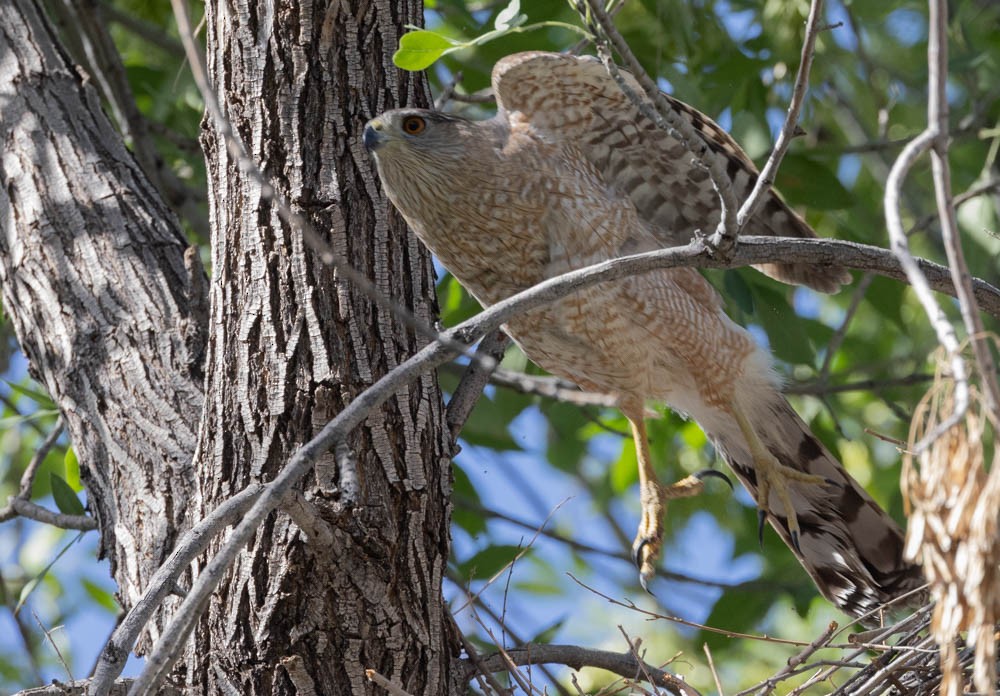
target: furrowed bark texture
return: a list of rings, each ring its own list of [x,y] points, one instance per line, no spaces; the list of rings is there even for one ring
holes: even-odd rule
[[[46,386],[65,418],[87,490],[89,504],[101,527],[101,553],[110,558],[122,605],[131,606],[180,533],[186,529],[195,479],[191,463],[201,410],[204,315],[206,282],[196,255],[190,272],[185,264],[186,243],[174,219],[105,116],[93,90],[69,62],[33,1],[5,0],[0,5],[0,283],[4,310],[11,319],[34,376]]]
[[[356,455],[360,490],[356,507],[343,506],[334,456],[329,453],[285,510],[272,514],[213,598],[179,677],[199,693],[304,694],[311,683],[322,694],[371,694],[377,691],[365,678],[364,669],[375,669],[414,695],[450,693],[448,664],[455,653],[440,589],[448,553],[450,474],[440,395],[430,374],[373,414],[349,443]],[[428,255],[387,206],[360,140],[364,122],[379,112],[401,104],[428,104],[428,92],[421,78],[395,70],[390,60],[403,24],[421,22],[419,2],[401,1],[230,3],[219,0],[206,4],[209,73],[227,117],[267,176],[339,256],[373,279],[381,291],[429,322],[433,312],[433,272]],[[298,230],[284,223],[259,187],[229,156],[223,136],[210,121],[202,138],[208,162],[213,235],[212,332],[207,361],[206,409],[197,452],[203,511],[252,482],[271,479],[295,450],[361,391],[423,343],[323,263]]]

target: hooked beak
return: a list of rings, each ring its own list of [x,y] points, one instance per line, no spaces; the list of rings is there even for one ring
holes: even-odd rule
[[[368,122],[364,128],[363,137],[363,141],[365,148],[371,152],[375,151],[385,142],[386,138],[383,133],[384,125],[377,117]]]

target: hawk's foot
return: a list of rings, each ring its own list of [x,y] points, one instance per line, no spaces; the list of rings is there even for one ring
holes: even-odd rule
[[[723,479],[732,490],[732,483],[727,476],[715,470],[707,469],[695,473],[667,487],[662,487],[653,481],[651,486],[644,486],[641,495],[642,514],[638,531],[632,547],[633,559],[639,571],[639,578],[642,588],[649,592],[648,584],[655,575],[656,563],[661,553],[663,529],[662,522],[667,500],[691,497],[700,494],[704,487],[703,479],[713,477]]]
[[[762,545],[764,524],[768,516],[773,514],[769,501],[772,490],[777,497],[784,511],[789,535],[795,551],[801,553],[799,542],[800,530],[795,509],[791,499],[789,484],[793,482],[810,485],[826,485],[832,483],[826,477],[807,473],[781,464],[771,452],[765,447],[744,415],[737,410],[734,414],[751,452],[752,462],[757,484],[758,526],[758,539]]]

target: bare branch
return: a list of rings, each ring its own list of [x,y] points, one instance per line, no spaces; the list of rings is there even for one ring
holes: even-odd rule
[[[936,333],[939,343],[944,347],[951,363],[953,378],[956,384],[954,414],[917,443],[915,450],[920,451],[961,418],[968,406],[969,398],[968,374],[965,363],[960,353],[958,339],[954,329],[933,295],[926,276],[912,255],[901,220],[899,196],[906,176],[918,157],[930,147],[935,137],[933,130],[928,128],[906,146],[892,166],[886,185],[885,200],[885,212],[891,247],[923,307]]]
[[[547,644],[528,644],[521,647],[506,649],[506,656],[517,666],[549,664],[562,664],[577,670],[587,667],[603,669],[628,679],[636,679],[648,673],[649,683],[666,688],[671,693],[680,696],[699,696],[699,693],[678,676],[640,660],[630,651],[622,653],[592,649],[571,645]],[[494,673],[508,670],[508,663],[502,654],[496,653],[482,658],[483,665]],[[475,673],[476,666],[466,662],[467,680]]]
[[[765,165],[760,172],[754,187],[738,212],[736,218],[737,229],[741,229],[760,207],[764,200],[764,196],[773,184],[777,169],[789,147],[797,129],[798,119],[808,85],[808,81],[815,50],[815,42],[820,29],[819,24],[823,15],[823,0],[812,0],[806,26],[798,71],[784,122],[777,136],[774,147]]]
[[[506,334],[501,331],[496,331],[483,338],[477,350],[477,355],[483,355],[488,359],[473,361],[467,366],[459,384],[452,395],[446,410],[446,423],[454,443],[482,393],[483,389],[490,380],[495,367],[501,360],[509,340]]]
[[[87,692],[93,696],[106,694],[124,668],[128,657],[145,625],[176,584],[178,579],[191,563],[225,527],[233,524],[250,506],[264,488],[259,484],[253,484],[227,500],[195,525],[182,536],[170,556],[151,578],[143,596],[129,611],[121,621],[101,652]]]
[[[948,104],[946,90],[948,61],[947,22],[949,17],[946,0],[930,0],[928,48],[929,80],[928,115],[928,131],[932,133],[931,155],[932,173],[943,242],[945,247],[962,317],[982,383],[987,409],[1000,418],[1000,386],[997,382],[996,369],[971,285],[971,276],[963,252],[959,235],[955,205],[952,199],[950,168],[948,158],[949,139],[948,128]]]
[[[532,395],[581,406],[617,407],[619,400],[612,395],[593,392],[582,391],[574,384],[558,377],[529,375],[524,373],[499,368],[491,375],[490,382],[498,386],[506,387],[527,395]]]
[[[137,693],[143,693],[170,668],[202,608],[227,569],[267,515],[279,505],[287,491],[311,469],[315,460],[364,421],[370,412],[395,394],[396,390],[421,374],[449,360],[454,354],[445,342],[469,344],[476,337],[496,329],[510,318],[570,294],[584,287],[660,268],[699,265],[722,268],[759,263],[768,260],[809,260],[871,270],[893,277],[902,277],[899,261],[889,252],[880,248],[833,240],[776,238],[743,238],[736,247],[732,259],[724,260],[712,256],[712,249],[699,239],[685,246],[645,253],[608,261],[552,278],[492,306],[471,319],[443,333],[441,337],[389,372],[350,403],[311,440],[296,451],[282,471],[268,485],[226,542],[200,575],[147,662],[147,668],[136,682]],[[1000,316],[1000,291],[983,281],[978,281],[977,290],[986,309]],[[923,265],[940,290],[951,288],[947,269],[923,260]]]
[[[83,531],[89,531],[97,529],[97,521],[86,515],[73,515],[53,512],[43,507],[19,497],[10,497],[9,506],[17,515],[64,529],[69,529]]]
[[[39,521],[38,511],[50,515],[55,514],[29,502],[37,471],[47,455],[55,445],[63,432],[64,426],[63,420],[61,416],[35,452],[22,475],[17,496],[11,499],[8,505],[0,509],[0,522],[4,522],[20,514]],[[14,500],[29,503],[29,506],[22,506],[22,509],[31,510],[28,514],[21,513],[15,508]],[[93,525],[89,529],[97,528],[92,518],[86,517]],[[79,527],[67,527],[63,525],[55,525],[64,528],[82,529]]]

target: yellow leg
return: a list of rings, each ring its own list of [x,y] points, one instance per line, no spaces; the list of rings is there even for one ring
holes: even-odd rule
[[[783,465],[768,451],[743,413],[735,408],[733,414],[750,449],[757,483],[757,502],[760,513],[760,526],[759,533],[762,537],[764,520],[770,512],[769,497],[772,488],[783,508],[792,544],[796,551],[801,551],[799,545],[800,529],[788,487],[789,481],[813,485],[830,483],[825,477],[806,473]]]
[[[652,464],[644,420],[640,414],[636,417],[628,416],[636,448],[640,489],[641,515],[639,527],[633,545],[633,559],[640,571],[640,583],[648,592],[648,583],[655,575],[655,563],[661,552],[663,531],[662,522],[668,500],[698,495],[703,489],[704,485],[701,477],[707,474],[719,476],[728,482],[726,477],[714,471],[701,472],[687,477],[665,488],[659,484]]]

